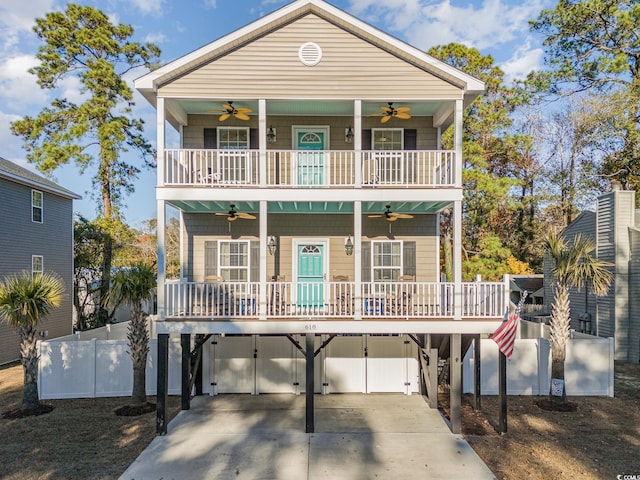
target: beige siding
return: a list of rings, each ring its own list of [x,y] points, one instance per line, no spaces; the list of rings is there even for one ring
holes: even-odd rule
[[[428,99],[461,98],[462,90],[422,70],[314,15],[310,14],[246,45],[159,88],[159,96],[187,98],[263,98],[282,99],[286,98],[345,99],[360,98],[364,99],[409,98]],[[314,41],[322,48],[323,56],[319,64],[312,67],[303,65],[298,58],[298,49],[304,42]]]
[[[284,275],[286,281],[293,281],[293,240],[297,238],[328,238],[330,242],[330,250],[328,280],[337,275],[347,275],[350,281],[354,281],[354,256],[346,256],[344,249],[344,238],[353,231],[351,215],[318,214],[298,215],[273,214],[269,218],[269,233],[279,237],[280,275]],[[389,225],[385,220],[363,218],[364,240],[380,240],[387,239],[416,241],[417,281],[437,281],[438,275],[437,256],[436,215],[417,216],[411,221],[398,221],[392,225],[393,236],[389,237]],[[204,241],[230,238],[228,223],[224,217],[218,217],[208,214],[184,214],[185,234],[183,241],[186,264],[182,267],[187,280],[204,281]],[[248,221],[238,220],[231,225],[231,238],[241,240],[258,240],[258,221]],[[268,265],[268,279],[275,273],[274,256],[267,257]],[[288,233],[280,236],[279,231]]]
[[[353,144],[345,143],[345,129],[353,126],[353,119],[349,117],[299,116],[271,116],[267,115],[267,125],[276,129],[277,139],[275,143],[269,143],[267,147],[271,150],[290,150],[293,146],[293,126],[302,126],[306,125],[330,127],[329,144],[326,149],[337,150],[353,150]],[[218,115],[188,115],[189,124],[183,128],[183,148],[204,148],[204,129],[222,126],[240,126],[254,128],[258,128],[256,117],[252,117],[250,121],[243,122],[235,119],[229,119],[223,123],[218,122]],[[392,128],[417,129],[417,150],[434,150],[438,148],[437,141],[437,130],[433,126],[433,117],[414,117],[408,120],[400,121],[393,125],[386,126]],[[363,129],[379,128],[384,127],[380,122],[379,118],[368,118],[364,117],[362,124]]]

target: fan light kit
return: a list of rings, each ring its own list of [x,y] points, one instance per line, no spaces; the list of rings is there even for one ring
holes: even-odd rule
[[[219,117],[219,121],[223,122],[232,116],[240,120],[247,121],[251,119],[248,114],[254,111],[250,108],[244,107],[234,107],[232,101],[228,101],[230,102],[221,104],[223,110],[208,110],[211,112],[218,113],[222,113]]]
[[[369,117],[381,117],[381,123],[386,123],[391,120],[392,117],[395,117],[399,119],[407,120],[411,118],[411,115],[408,113],[412,108],[407,106],[397,107],[398,108],[393,107],[393,102],[388,102],[388,106],[381,106],[379,107],[382,112],[366,115]]]

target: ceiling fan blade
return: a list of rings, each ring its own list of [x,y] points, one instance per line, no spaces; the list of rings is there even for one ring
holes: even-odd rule
[[[233,106],[229,104],[223,103],[222,106],[224,110],[228,112],[232,112],[234,109],[234,107]]]
[[[395,116],[400,119],[404,119],[405,120],[410,119],[413,117],[409,114],[400,112],[395,115]]]
[[[380,106],[379,108],[385,112],[388,113],[390,113],[394,111],[393,107],[387,106]]]
[[[386,115],[385,113],[372,113],[374,114],[370,114],[364,115],[367,117],[378,117]]]
[[[245,107],[239,107],[234,110],[239,113],[251,113],[253,110],[251,108]]]
[[[399,218],[396,216],[387,216],[386,219],[389,222],[394,222]]]
[[[218,216],[223,216],[227,217],[230,215],[227,213],[216,212],[215,215]]]
[[[225,113],[219,116],[219,121],[222,122],[223,122],[229,118],[230,118],[231,114],[229,113]]]
[[[372,214],[367,216],[369,217],[367,218],[381,218],[385,215],[381,214]]]
[[[246,113],[240,112],[238,112],[234,114],[235,117],[241,120],[247,121],[251,119],[250,118]]]
[[[403,107],[398,107],[394,110],[399,113],[405,113],[410,111],[411,109],[411,107],[405,106]]]
[[[248,213],[241,212],[236,214],[237,217],[244,219],[252,220],[256,219],[256,216],[253,215]]]
[[[406,219],[410,219],[414,218],[414,216],[410,214],[398,213],[394,213],[391,215],[393,215],[397,218]]]
[[[228,215],[227,220],[230,222],[236,221],[239,217],[236,215]]]
[[[389,122],[392,117],[391,115],[386,115],[381,118],[381,123],[385,123]]]

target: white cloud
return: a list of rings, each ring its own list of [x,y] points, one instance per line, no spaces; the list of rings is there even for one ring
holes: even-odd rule
[[[31,32],[32,28],[35,24],[35,18],[40,18],[45,16],[48,12],[52,11],[54,4],[54,0],[32,0],[28,1],[7,1],[0,2],[0,32],[2,32],[0,40],[3,51],[8,52],[21,44],[21,35]]]
[[[147,42],[156,44],[160,44],[165,42],[167,38],[165,34],[161,32],[157,32],[155,33],[151,33],[149,34],[145,37],[144,42]]]
[[[543,57],[544,53],[541,48],[531,48],[530,43],[527,41],[522,47],[518,49],[509,60],[501,64],[501,68],[505,74],[505,80],[508,82],[517,79],[522,79],[533,70],[540,70],[543,65]]]
[[[215,9],[217,6],[217,0],[204,0],[204,4],[206,8],[208,8]]]
[[[10,132],[10,124],[15,121],[22,118],[18,115],[0,112],[0,145],[2,145],[2,149],[0,152],[0,156],[18,163],[18,159],[20,159],[20,165],[25,166],[26,162],[24,159],[24,154],[21,149],[21,140]]]
[[[126,0],[126,5],[132,5],[138,9],[143,15],[150,14],[157,16],[162,16],[165,0]]]
[[[36,76],[29,73],[28,70],[39,63],[35,56],[23,54],[8,57],[0,60],[0,96],[8,106],[15,110],[19,110],[25,105],[39,104],[45,102],[47,98],[45,91],[40,88],[36,82]]]

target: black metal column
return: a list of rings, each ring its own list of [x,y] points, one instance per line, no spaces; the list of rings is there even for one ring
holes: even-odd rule
[[[453,434],[461,434],[461,408],[462,386],[461,351],[461,334],[451,334],[450,345],[450,412],[451,430]]]
[[[480,360],[481,346],[480,348],[481,339],[479,334],[474,335],[474,403],[474,407],[476,411],[481,411],[481,358]]]
[[[181,388],[181,410],[190,410],[190,391],[189,387],[190,383],[191,361],[190,350],[190,334],[181,334]]]
[[[168,399],[168,368],[169,334],[158,334],[157,345],[158,364],[157,375],[157,387],[156,410],[156,433],[159,435],[165,435],[167,432],[166,412]]]
[[[306,420],[306,433],[314,433],[314,393],[315,389],[314,380],[314,361],[315,335],[308,333],[305,335],[306,339]]]
[[[505,355],[501,352],[499,354],[499,365],[498,369],[499,383],[499,401],[500,405],[499,418],[498,433],[503,434],[507,432],[507,360]]]

